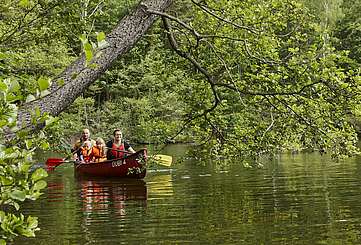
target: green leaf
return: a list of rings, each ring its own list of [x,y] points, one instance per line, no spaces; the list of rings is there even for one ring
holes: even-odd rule
[[[34,237],[35,235],[34,230],[30,229],[26,227],[21,227],[17,229],[16,229],[20,235],[22,235],[26,237]]]
[[[18,81],[16,80],[12,80],[12,81],[9,88],[9,92],[18,92],[20,90],[20,86]]]
[[[4,211],[0,211],[0,223],[2,223],[5,218],[5,216],[6,216]]]
[[[104,41],[106,37],[104,32],[100,32],[96,33],[97,35],[97,39],[98,43]]]
[[[27,220],[28,226],[31,230],[32,229],[37,228],[38,224],[38,218],[36,217],[28,216]]]
[[[36,99],[34,95],[30,94],[27,96],[25,103],[26,102],[27,103],[35,100]]]
[[[30,6],[30,1],[28,0],[20,0],[19,5],[20,7],[24,7],[25,8],[29,6]]]
[[[14,191],[10,193],[10,197],[13,199],[21,201],[24,201],[26,197],[26,195],[25,191],[15,190]]]
[[[35,191],[38,190],[44,189],[47,185],[46,181],[42,180],[41,180],[37,182],[36,182],[32,189]]]
[[[84,50],[90,50],[91,52],[92,48],[92,45],[88,42],[84,44]]]
[[[94,63],[89,65],[88,64],[88,68],[95,69],[99,66],[98,65]]]
[[[98,42],[98,49],[102,49],[107,47],[109,45],[108,42],[107,42],[104,40],[100,42]]]
[[[6,245],[6,241],[2,239],[0,239],[0,245]]]
[[[48,89],[48,88],[50,85],[50,79],[42,77],[40,77],[37,82],[38,82],[39,88],[41,92],[47,89]]]
[[[6,120],[0,120],[0,127],[2,127],[8,124],[8,121]]]
[[[79,36],[79,38],[81,41],[84,46],[88,41],[88,40],[85,34],[83,34]]]
[[[91,60],[93,56],[93,54],[91,50],[89,51],[90,50],[85,50],[85,53],[86,59],[88,62],[91,61]]]
[[[85,44],[84,45],[84,50],[86,58],[87,61],[89,62],[93,57],[92,47],[91,44],[87,43]]]
[[[41,144],[41,148],[44,150],[46,150],[50,148],[50,146],[48,142],[42,142]]]
[[[12,93],[8,93],[6,98],[8,102],[12,103],[13,102],[18,101],[23,99],[23,96],[21,95],[15,95]]]
[[[64,79],[61,79],[57,80],[58,87],[59,86],[63,86],[65,83]]]
[[[38,107],[35,108],[35,113],[36,117],[40,117],[41,113],[40,108]]]
[[[50,92],[50,91],[46,89],[47,90],[41,91],[40,96],[43,97],[51,93]]]
[[[53,123],[58,121],[58,118],[50,116],[49,117],[49,118],[45,120],[45,125],[47,126],[53,124]]]
[[[3,60],[9,57],[8,56],[6,53],[0,52],[0,59]]]
[[[31,178],[33,182],[35,182],[48,176],[47,172],[43,169],[41,168],[36,169],[33,173],[32,172]]]
[[[33,143],[31,139],[27,140],[25,140],[26,148],[29,149],[30,149]]]
[[[27,173],[29,170],[31,166],[31,164],[23,163],[21,164],[19,170],[20,168],[21,172]]]
[[[1,81],[0,82],[0,91],[5,92],[7,92],[8,88],[7,84],[5,82]]]

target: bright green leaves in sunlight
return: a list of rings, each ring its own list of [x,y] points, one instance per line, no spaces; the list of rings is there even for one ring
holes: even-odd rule
[[[94,18],[102,18],[101,13],[109,6],[113,6],[117,9],[124,9],[122,1],[107,2],[101,1],[88,1],[87,8],[79,1],[63,1],[5,0],[0,3],[1,20],[0,25],[0,211],[0,245],[13,241],[18,236],[34,236],[38,225],[37,218],[27,217],[21,214],[21,207],[23,202],[37,199],[46,187],[46,171],[40,168],[34,170],[34,161],[33,156],[35,151],[49,149],[48,135],[44,133],[58,122],[57,118],[52,117],[43,111],[40,106],[32,109],[30,113],[31,118],[26,118],[34,125],[46,125],[35,133],[29,129],[22,129],[24,125],[17,120],[18,108],[35,100],[41,99],[49,93],[52,78],[62,72],[80,53],[84,51],[87,65],[91,66],[92,60],[100,55],[107,44],[104,32],[98,32],[92,37],[82,36],[82,51],[77,38],[82,33],[93,33]],[[66,81],[59,79],[56,84],[64,85]],[[85,13],[92,13],[88,16],[79,16]]]
[[[79,37],[81,41],[85,56],[86,60],[86,64],[89,65],[94,57],[99,57],[101,54],[101,49],[105,48],[108,45],[105,39],[106,37],[104,33],[102,32],[97,32],[96,34],[96,38],[97,42],[91,42],[85,34],[84,34]]]
[[[15,102],[14,98],[21,96],[20,86],[14,78],[0,79],[0,170],[0,211],[0,230],[0,242],[12,241],[17,236],[21,235],[29,237],[35,235],[34,233],[37,229],[37,219],[30,216],[26,217],[18,211],[20,211],[21,203],[27,200],[36,200],[42,193],[41,191],[48,185],[44,180],[47,176],[46,170],[39,168],[32,172],[30,170],[33,163],[33,155],[36,149],[47,149],[49,146],[46,136],[42,130],[33,136],[30,131],[24,130],[19,130],[16,124],[18,107]],[[54,122],[55,120],[46,114],[41,114],[40,109],[33,110],[31,119],[35,126],[38,122],[43,122],[47,121]],[[46,91],[50,84],[48,79],[40,78],[38,81],[38,90],[42,92]],[[11,131],[16,135],[6,141],[5,134]]]
[[[109,44],[106,41],[106,36],[104,32],[96,32],[97,45],[98,49],[106,48],[105,47]]]
[[[33,94],[28,94],[25,100],[26,103],[37,99],[45,96],[49,94],[50,93],[48,89],[50,87],[51,83],[51,79],[46,77],[45,77],[42,76],[38,78],[36,82],[37,86],[35,89],[35,93]]]
[[[16,234],[22,235],[28,237],[34,237],[35,235],[35,231],[39,230],[38,225],[38,221],[36,217],[29,216],[27,217],[21,214],[17,216],[13,214],[6,214],[5,212],[1,211],[0,212],[0,221],[1,225],[0,227],[3,232],[4,232],[3,239],[0,239],[0,244],[6,244],[6,240],[11,240],[12,237],[18,235]]]
[[[46,177],[47,177],[47,172],[43,169],[40,168],[36,170],[32,173],[31,177],[31,181],[34,183],[35,183],[40,180]]]
[[[25,8],[27,8],[31,6],[32,5],[32,1],[30,0],[20,0],[19,2],[19,6]]]
[[[84,34],[80,36],[80,40],[81,40],[85,55],[87,63],[89,63],[93,57],[93,48],[91,44],[85,34]]]
[[[15,200],[22,201],[24,201],[26,197],[26,193],[25,191],[15,190],[10,193],[10,197]]]
[[[40,92],[45,92],[43,91],[47,90],[50,85],[50,79],[48,78],[40,77],[37,82],[38,82],[38,87],[39,85]]]

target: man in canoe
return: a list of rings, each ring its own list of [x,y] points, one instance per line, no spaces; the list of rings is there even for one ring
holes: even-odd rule
[[[114,138],[108,142],[107,142],[106,146],[107,152],[107,160],[121,158],[127,153],[135,153],[135,151],[130,145],[130,144],[125,141],[122,140],[122,131],[119,129],[115,129],[113,133]]]
[[[90,138],[90,131],[88,128],[84,128],[82,132],[82,134],[79,140],[76,141],[72,148],[73,157],[76,161],[76,159],[80,159],[80,155],[81,153],[80,151],[81,147],[84,147],[84,142],[89,141],[90,141],[90,147],[94,146],[96,143],[95,141]]]

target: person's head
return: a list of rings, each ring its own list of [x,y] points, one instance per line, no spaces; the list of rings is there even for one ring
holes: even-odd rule
[[[88,140],[84,141],[84,145],[83,143],[84,147],[90,148],[91,146],[91,141]]]
[[[90,130],[86,128],[84,128],[82,132],[82,136],[81,137],[83,141],[86,141],[90,139]]]
[[[122,137],[122,131],[119,129],[115,129],[113,133],[114,139],[116,141],[121,141]]]
[[[105,145],[105,141],[101,138],[100,137],[96,139],[96,145],[99,146],[104,146]]]

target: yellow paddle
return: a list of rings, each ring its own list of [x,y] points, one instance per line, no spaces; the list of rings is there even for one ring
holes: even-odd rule
[[[150,156],[150,158],[154,159],[158,164],[163,165],[169,167],[171,166],[172,162],[172,156],[159,154],[154,155]]]

